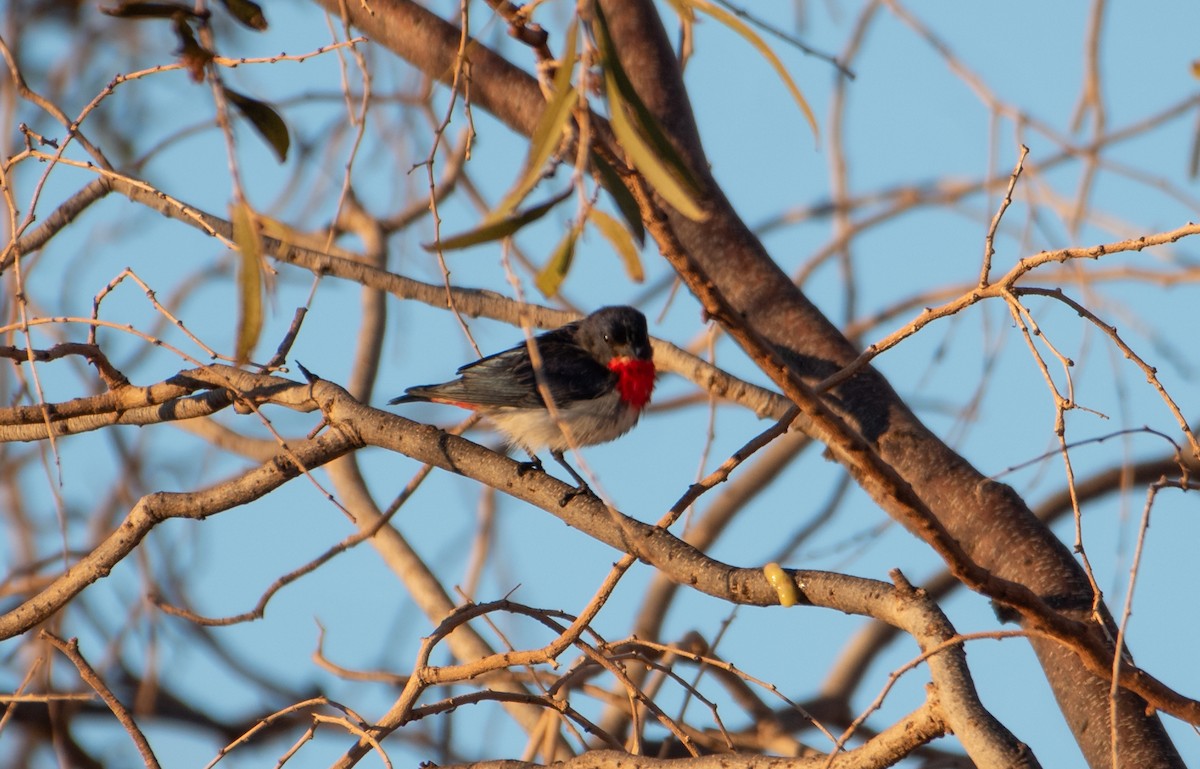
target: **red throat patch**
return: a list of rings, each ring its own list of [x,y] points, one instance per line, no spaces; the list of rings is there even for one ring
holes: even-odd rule
[[[609,361],[608,368],[618,374],[617,388],[620,398],[635,409],[640,409],[648,403],[655,383],[655,368],[652,360],[645,360],[626,357],[616,357]]]

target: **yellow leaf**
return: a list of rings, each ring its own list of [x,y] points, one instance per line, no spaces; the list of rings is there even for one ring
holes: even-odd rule
[[[695,200],[703,188],[695,179],[689,167],[663,132],[654,116],[641,100],[623,68],[611,40],[604,14],[598,4],[593,9],[596,24],[593,28],[603,57],[604,75],[613,130],[629,154],[636,168],[671,205],[694,221],[703,221],[708,217]],[[629,114],[622,110],[628,106]]]
[[[259,232],[262,236],[272,238],[281,242],[285,251],[296,245],[305,241],[309,236],[296,230],[289,225],[277,219],[259,213],[254,216]]]
[[[637,203],[617,172],[598,154],[592,152],[590,159],[592,166],[596,172],[601,186],[609,192],[635,240],[639,246],[644,245],[645,239],[644,225],[641,219],[641,213]]]
[[[535,284],[545,297],[551,298],[557,294],[565,278],[573,260],[575,246],[579,231],[573,226],[556,247],[549,260],[536,277]]]
[[[248,360],[259,339],[263,323],[263,292],[261,243],[255,214],[247,202],[239,200],[231,208],[231,219],[233,227],[233,239],[239,250],[238,286],[239,290],[236,359],[239,366]]]
[[[558,68],[553,82],[555,93],[564,92],[570,85],[573,70],[578,51],[578,17],[574,17],[567,30],[564,41],[564,48],[558,59]]]
[[[541,178],[543,167],[555,149],[559,146],[563,129],[569,119],[578,100],[578,93],[570,84],[576,56],[577,23],[572,23],[567,33],[566,42],[553,83],[554,92],[541,117],[531,137],[530,147],[520,180],[500,203],[488,218],[492,220],[500,219],[510,215]]]
[[[706,0],[680,0],[708,14],[746,39],[768,62],[775,70],[790,92],[806,119],[815,138],[819,141],[819,131],[815,116],[810,106],[782,63],[768,44],[747,25],[732,13]]]
[[[589,220],[609,242],[621,258],[627,273],[633,281],[640,283],[644,280],[644,273],[638,250],[629,232],[614,218],[596,208],[592,208],[587,216]]]
[[[555,149],[559,146],[563,127],[570,117],[578,98],[577,90],[569,86],[565,92],[556,94],[544,111],[532,137],[529,154],[524,167],[522,176],[515,187],[504,198],[489,218],[496,219],[508,216],[533,188],[541,178],[543,167]]]

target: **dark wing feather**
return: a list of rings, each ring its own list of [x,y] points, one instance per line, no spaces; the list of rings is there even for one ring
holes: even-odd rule
[[[486,407],[540,408],[545,404],[538,391],[532,363],[526,344],[521,344],[465,365],[458,370],[459,379],[441,384],[411,387],[396,402],[416,400],[436,400]],[[543,363],[543,371],[554,401],[559,404],[598,397],[611,389],[617,377],[575,342],[575,323],[536,336]]]

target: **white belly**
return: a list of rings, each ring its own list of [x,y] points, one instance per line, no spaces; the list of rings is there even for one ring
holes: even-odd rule
[[[641,411],[630,407],[614,392],[602,397],[558,408],[558,419],[566,425],[576,446],[587,446],[611,441],[629,431],[638,421]],[[512,444],[532,453],[545,449],[562,452],[572,447],[558,424],[545,409],[501,408],[481,411],[497,429],[505,435]]]

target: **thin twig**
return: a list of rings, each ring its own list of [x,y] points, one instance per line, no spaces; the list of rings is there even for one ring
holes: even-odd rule
[[[80,653],[77,639],[65,640],[43,628],[39,633],[39,638],[49,643],[61,652],[77,669],[82,680],[99,695],[130,736],[148,769],[159,769],[159,764],[145,736],[135,722],[131,712],[124,706]]]
[[[1012,203],[1014,190],[1023,168],[1024,161],[1029,152],[1028,146],[1021,145],[1021,151],[1015,167],[1010,176],[1009,183],[1004,197],[996,213],[992,219],[985,237],[984,257],[979,280],[979,288],[986,288],[989,282],[992,260],[995,252],[994,243],[996,232],[1005,212]]]

